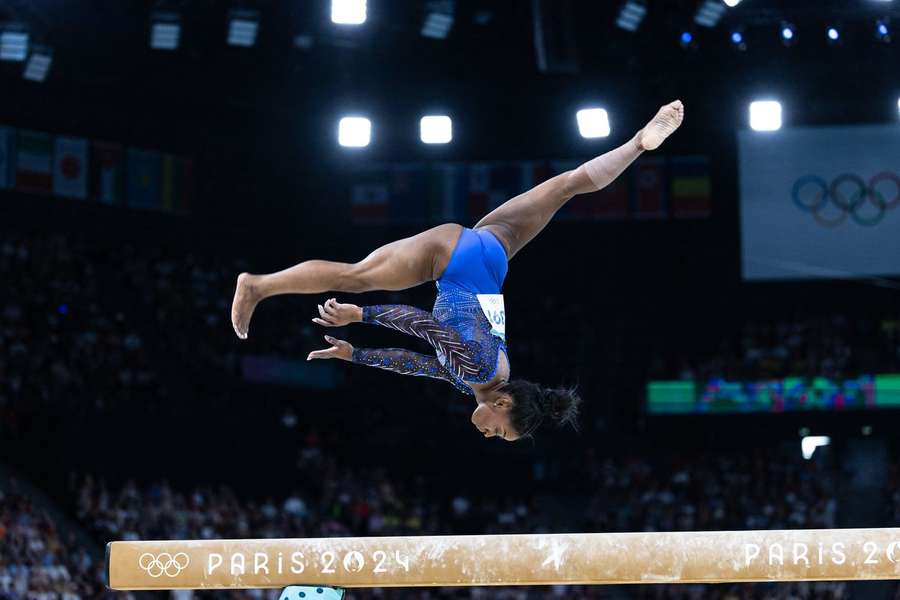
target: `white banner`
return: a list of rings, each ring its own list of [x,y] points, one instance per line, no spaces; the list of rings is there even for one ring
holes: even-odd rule
[[[55,145],[53,181],[53,191],[55,195],[82,199],[87,197],[87,180],[88,142],[83,139],[60,136],[56,138]]]
[[[743,273],[745,279],[780,279],[845,278],[900,274],[900,125],[786,129],[776,132],[741,131],[738,135]]]

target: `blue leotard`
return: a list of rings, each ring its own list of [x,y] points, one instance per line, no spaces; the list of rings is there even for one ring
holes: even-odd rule
[[[378,305],[363,307],[363,322],[392,328],[425,340],[435,348],[436,356],[421,354],[402,349],[376,349],[354,348],[352,361],[408,375],[427,376],[447,380],[465,394],[474,394],[469,384],[489,383],[495,376],[501,351],[506,354],[505,340],[494,331],[479,302],[478,294],[500,294],[508,268],[505,250],[497,238],[485,228],[476,230],[464,228],[445,271],[437,282],[438,293],[432,313],[406,305]]]

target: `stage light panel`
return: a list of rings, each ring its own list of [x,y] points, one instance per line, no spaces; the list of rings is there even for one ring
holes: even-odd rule
[[[365,23],[367,16],[367,4],[366,0],[332,0],[331,9],[331,19],[333,23],[347,25],[357,25]]]
[[[371,122],[368,118],[362,117],[345,117],[339,120],[338,135],[338,140],[340,145],[346,147],[363,147],[368,146],[371,140]]]
[[[782,107],[780,103],[776,101],[766,100],[768,101],[755,101],[750,104],[750,125],[753,130],[758,131],[778,131],[782,126]]]
[[[423,143],[430,144],[444,144],[449,143],[452,139],[452,121],[450,117],[445,115],[429,115],[421,118],[420,123],[420,138]]]
[[[576,119],[581,136],[587,139],[608,137],[611,131],[608,113],[604,108],[588,108],[577,111],[576,115]]]
[[[27,80],[38,82],[43,82],[47,76],[52,63],[52,52],[49,48],[41,46],[35,46],[28,58],[23,73],[23,77]]]

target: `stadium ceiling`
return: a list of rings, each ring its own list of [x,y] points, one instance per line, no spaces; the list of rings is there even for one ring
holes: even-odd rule
[[[531,3],[520,0],[458,0],[454,28],[447,39],[422,39],[422,22],[429,9],[426,0],[370,1],[368,22],[356,28],[335,26],[329,19],[329,0],[298,0],[224,2],[211,0],[175,1],[97,0],[89,3],[76,0],[8,0],[0,5],[0,23],[15,22],[28,26],[35,42],[55,48],[61,76],[78,80],[122,84],[143,73],[152,77],[180,74],[183,70],[230,73],[244,86],[256,79],[301,72],[338,76],[337,69],[374,65],[387,72],[400,64],[411,73],[431,73],[436,66],[477,71],[504,69],[519,73],[535,73]],[[656,52],[672,50],[680,30],[690,27],[701,0],[676,0],[649,3],[646,18],[637,33],[618,31],[615,24],[622,2],[574,2],[577,47],[584,69],[606,57],[617,60],[624,54],[637,63],[652,64]],[[817,0],[813,2],[785,2],[777,0],[745,0],[725,14],[717,28],[774,26],[787,19],[802,27],[830,20],[868,22],[887,15],[900,19],[900,0]],[[181,46],[176,53],[154,53],[147,43],[152,15],[161,11],[179,15],[182,22]],[[232,10],[254,10],[261,16],[257,44],[252,48],[229,48],[226,40]]]
[[[536,59],[533,2],[524,0],[455,0],[453,25],[446,39],[423,37],[422,27],[431,5],[427,0],[369,0],[367,22],[358,26],[340,26],[330,22],[330,0],[225,1],[221,0],[42,0],[8,0],[0,4],[0,24],[15,23],[28,27],[31,43],[52,50],[52,66],[45,82],[23,80],[23,63],[0,62],[0,80],[22,105],[49,97],[73,97],[85,103],[100,101],[150,110],[163,103],[173,110],[180,105],[248,109],[292,114],[325,104],[362,99],[388,106],[399,98],[415,97],[480,110],[486,103],[506,103],[514,96],[544,97],[562,90],[576,102],[584,92],[601,86],[621,96],[625,91],[653,100],[689,89],[719,84],[725,90],[740,68],[741,82],[760,80],[790,52],[792,69],[802,67],[810,80],[830,81],[830,70],[844,66],[856,73],[872,68],[872,78],[883,77],[883,65],[898,58],[900,40],[880,45],[873,39],[877,18],[888,18],[900,28],[900,0],[817,0],[813,2],[786,2],[782,0],[745,0],[725,13],[714,28],[697,28],[694,17],[703,0],[671,0],[647,3],[647,12],[636,32],[615,26],[623,1],[572,2],[572,55],[565,72],[540,72]],[[151,23],[157,14],[177,15],[181,27],[177,49],[160,51],[149,46]],[[228,45],[229,23],[235,10],[259,15],[258,29],[252,46]],[[780,42],[780,25],[787,20],[798,27],[798,42],[788,49]],[[835,21],[842,27],[841,47],[829,48],[824,32]],[[740,27],[748,50],[736,53],[728,32]],[[678,40],[684,30],[694,31],[692,48],[682,48]],[[882,53],[879,60],[860,61],[860,48]]]

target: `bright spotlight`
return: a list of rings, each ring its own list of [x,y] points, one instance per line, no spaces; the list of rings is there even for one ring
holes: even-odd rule
[[[366,0],[332,0],[331,9],[331,21],[337,24],[356,25],[364,23],[367,17],[367,4]]]
[[[782,40],[787,44],[791,43],[794,39],[796,35],[795,30],[793,26],[788,24],[784,24],[781,31]]]
[[[699,6],[694,18],[694,22],[699,25],[710,28],[714,28],[719,22],[724,15],[727,9],[719,0],[706,0]]]
[[[452,139],[452,122],[450,116],[440,115],[423,116],[420,121],[420,138],[423,143],[430,144],[444,144],[449,143]]]
[[[227,43],[232,46],[247,47],[253,47],[256,40],[259,27],[259,15],[255,11],[241,10],[233,10],[230,16]]]
[[[371,138],[371,123],[369,119],[362,117],[344,117],[339,121],[338,136],[339,145],[346,147],[364,147],[369,145]]]
[[[637,31],[646,15],[647,11],[646,5],[643,0],[627,0],[621,8],[616,21],[616,25],[622,29],[633,32]]]
[[[811,459],[816,449],[820,447],[824,447],[830,445],[830,437],[826,436],[806,436],[801,439],[801,450],[803,458],[807,460]]]
[[[691,32],[686,31],[681,33],[680,37],[680,41],[681,45],[686,47],[690,45],[693,41],[693,36]]]
[[[608,114],[606,110],[602,108],[590,108],[577,111],[576,116],[579,131],[583,138],[591,139],[593,138],[608,137],[611,131]]]
[[[0,60],[7,61],[24,61],[28,54],[29,40],[28,31],[10,28],[0,31]]]
[[[45,46],[36,45],[33,49],[26,63],[23,73],[23,77],[27,80],[37,82],[43,82],[47,77],[52,61],[52,50]]]
[[[739,32],[733,32],[731,35],[731,40],[733,44],[739,45],[743,43],[743,35]]]
[[[838,30],[834,27],[830,27],[827,31],[827,36],[830,41],[835,42],[839,40],[840,34]]]
[[[776,131],[780,129],[782,125],[782,107],[780,103],[776,101],[755,101],[750,104],[750,125],[753,130],[758,131]]]
[[[890,42],[890,30],[887,22],[883,20],[879,20],[876,24],[876,37],[879,41],[886,42]]]
[[[154,16],[151,28],[151,34],[150,45],[152,49],[169,50],[174,50],[179,47],[181,30],[180,20],[177,15],[169,14],[158,14]]]
[[[732,8],[738,5],[741,1],[742,0],[724,0],[724,2],[728,7]]]
[[[455,4],[453,0],[432,0],[426,4],[426,13],[420,33],[423,37],[437,39],[446,39],[454,25],[455,19]]]
[[[900,99],[899,97],[897,102],[898,110],[898,114],[900,114]]]

